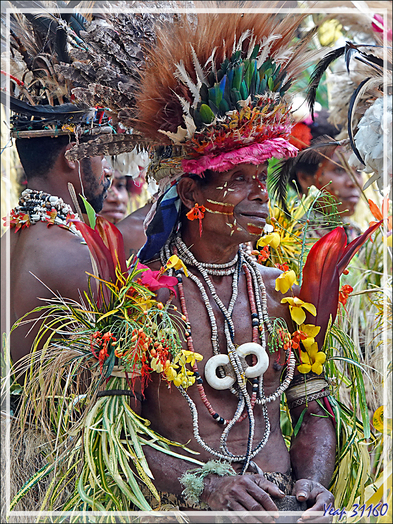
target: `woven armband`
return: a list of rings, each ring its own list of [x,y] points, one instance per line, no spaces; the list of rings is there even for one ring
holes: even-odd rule
[[[200,468],[189,470],[182,475],[179,479],[180,482],[185,488],[182,493],[187,503],[192,504],[199,504],[201,495],[202,495],[204,488],[204,478],[210,474],[214,474],[220,476],[233,476],[237,474],[229,463],[221,462],[214,460],[209,461]]]
[[[289,387],[286,391],[286,395],[289,409],[292,409],[318,399],[328,396],[330,393],[329,385],[326,380],[318,375],[311,374],[313,375],[299,375],[294,379]]]

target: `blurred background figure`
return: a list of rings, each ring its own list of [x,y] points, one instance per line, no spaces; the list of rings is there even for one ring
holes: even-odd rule
[[[112,171],[112,184],[107,194],[102,210],[99,214],[115,225],[132,212],[144,206],[150,197],[145,179],[146,169],[149,161],[147,151],[134,151],[111,157],[105,157],[104,162],[104,170]]]
[[[354,215],[362,193],[361,189],[363,184],[362,173],[358,172],[347,163],[350,153],[343,147],[329,146],[318,149],[313,153],[306,156],[304,160],[296,163],[291,173],[290,180],[291,188],[297,192],[300,196],[307,195],[309,188],[313,186],[331,195],[330,201],[334,204],[332,211],[343,221],[349,240],[359,234],[359,228],[348,219]],[[327,136],[334,139],[340,130],[328,122],[329,112],[324,109],[317,113],[314,123],[308,116],[296,125],[292,133],[292,143],[301,150],[318,142],[328,142]],[[321,224],[314,229],[318,236],[322,236],[326,231],[325,225]],[[327,201],[320,211],[325,214],[329,212]]]
[[[107,193],[100,215],[107,219],[111,223],[116,224],[127,215],[129,202],[129,195],[127,187],[127,177],[121,173],[118,169],[114,169],[106,157],[103,162],[104,164],[104,171],[112,171],[112,183]]]
[[[108,192],[100,215],[117,226],[123,236],[126,257],[134,256],[144,244],[146,240],[143,223],[145,218],[151,207],[154,200],[153,194],[158,190],[153,180],[147,185],[145,178],[147,167],[149,163],[148,153],[144,150],[140,151],[135,150],[130,153],[126,153],[104,159],[104,170],[112,172],[112,184]]]

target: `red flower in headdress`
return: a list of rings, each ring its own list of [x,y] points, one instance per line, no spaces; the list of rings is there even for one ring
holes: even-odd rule
[[[293,127],[289,138],[289,142],[296,147],[301,151],[309,146],[311,142],[312,136],[310,128],[304,122],[299,122]]]

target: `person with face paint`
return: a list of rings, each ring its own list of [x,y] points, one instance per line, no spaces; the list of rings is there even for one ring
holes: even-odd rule
[[[195,26],[183,18],[180,25],[165,32],[150,53],[136,102],[136,128],[142,139],[155,145],[148,174],[159,185],[157,199],[146,217],[146,242],[138,254],[141,261],[154,271],[174,266],[170,275],[178,278],[175,296],[165,289],[158,289],[157,299],[175,311],[185,330],[182,348],[190,352],[192,387],[184,388],[178,376],[170,389],[154,374],[136,411],[151,422],[151,428],[168,439],[189,443],[205,466],[191,469],[185,460],[167,458],[152,448],[144,450],[162,501],[168,501],[183,510],[266,511],[262,516],[244,515],[248,522],[274,522],[286,496],[292,496],[296,511],[302,511],[299,522],[306,521],[314,511],[320,512],[314,522],[328,522],[330,518],[322,512],[335,499],[328,489],[335,462],[335,434],[332,422],[315,399],[326,396],[326,382],[322,376],[311,377],[314,395],[305,402],[298,395],[306,383],[283,348],[273,352],[267,351],[267,340],[275,332],[270,319],[279,319],[293,331],[290,312],[284,304],[275,282],[282,273],[277,269],[258,266],[242,247],[247,242],[254,242],[264,234],[268,216],[267,170],[269,158],[283,159],[296,156],[298,150],[288,140],[291,128],[290,104],[279,89],[289,80],[295,62],[275,64],[275,56],[291,55],[289,40],[282,41],[281,36],[294,21],[286,17],[279,31],[270,15],[237,15],[202,17]],[[280,397],[286,387],[293,425],[303,416],[301,428],[288,451],[280,427]],[[204,77],[197,63],[208,64],[211,60],[211,74]],[[284,78],[263,78],[263,71],[282,73]],[[297,47],[296,55],[303,69],[306,60]],[[173,71],[177,67],[176,74],[161,76],[158,70]],[[200,33],[211,49],[199,44]],[[271,39],[275,50],[265,43]],[[284,298],[290,299],[286,288]]]

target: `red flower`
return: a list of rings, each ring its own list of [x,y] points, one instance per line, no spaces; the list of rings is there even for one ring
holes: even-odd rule
[[[202,220],[204,217],[206,209],[203,205],[199,206],[196,202],[194,206],[186,215],[186,217],[191,221],[198,219],[199,221],[199,231],[201,237],[202,231]]]
[[[140,280],[142,285],[155,292],[162,288],[166,288],[173,292],[176,297],[176,292],[174,288],[177,284],[178,281],[176,277],[172,277],[164,275],[161,271],[152,271],[145,265],[138,263],[138,269],[145,269],[141,276]]]
[[[343,304],[343,306],[345,306],[349,295],[352,293],[353,289],[350,285],[343,285],[339,292],[339,295],[338,299],[339,303]]]
[[[301,151],[309,146],[311,142],[312,136],[309,126],[302,122],[299,122],[292,128],[291,133],[289,138],[289,142],[296,147]]]
[[[260,250],[260,254],[258,256],[258,263],[260,264],[268,259],[270,255],[270,247],[271,246],[267,245]]]
[[[91,350],[94,356],[98,359],[101,373],[102,374],[104,362],[109,356],[108,350],[108,346],[112,340],[115,343],[116,339],[111,332],[108,332],[103,335],[98,331],[97,331],[91,335]],[[93,345],[93,340],[96,340],[97,345],[101,348],[97,356],[96,352]]]
[[[280,264],[279,265],[278,263],[274,265],[279,269],[284,272],[288,271],[289,269],[288,265],[286,263]]]
[[[296,330],[292,335],[292,346],[294,349],[298,349],[300,346],[300,342],[308,338],[308,335],[305,333],[299,330]]]

